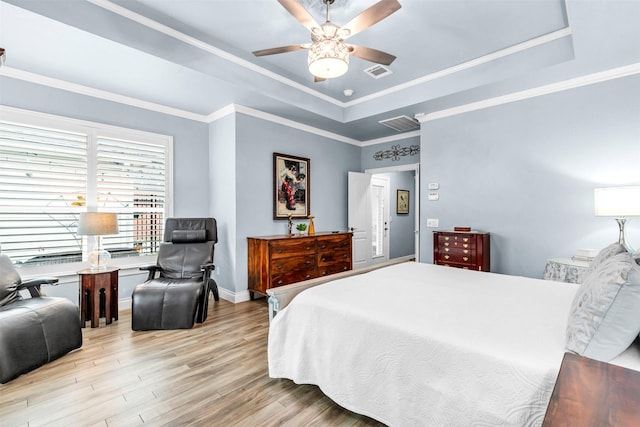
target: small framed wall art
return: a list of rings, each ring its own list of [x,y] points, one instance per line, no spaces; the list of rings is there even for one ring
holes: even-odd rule
[[[397,189],[397,201],[396,208],[397,214],[409,214],[409,200],[410,194],[409,190],[403,190]]]
[[[293,218],[307,218],[310,213],[310,159],[278,153],[273,153],[274,187],[274,220],[286,220],[290,216]]]

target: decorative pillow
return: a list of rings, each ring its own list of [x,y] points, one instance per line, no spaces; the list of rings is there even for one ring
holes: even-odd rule
[[[598,252],[595,258],[592,260],[587,269],[584,276],[584,280],[595,271],[598,267],[602,263],[612,256],[625,252],[627,251],[620,243],[616,242],[610,244]]]
[[[608,362],[628,348],[640,332],[640,268],[634,261],[631,254],[625,252],[610,257],[602,262],[593,273],[586,278],[575,295],[569,315],[566,334],[566,350],[594,359]]]
[[[22,299],[17,289],[21,283],[21,279],[19,274],[11,261],[7,255],[0,254],[0,307],[17,300]]]

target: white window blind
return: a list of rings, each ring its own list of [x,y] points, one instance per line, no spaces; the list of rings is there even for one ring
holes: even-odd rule
[[[166,201],[165,148],[162,146],[118,139],[97,137],[97,198],[100,209],[118,213],[120,233],[115,236],[108,236],[103,239],[103,246],[107,249],[111,248],[122,250],[133,248],[140,253],[145,254],[156,253],[162,238]]]
[[[88,138],[86,134],[77,133],[0,121],[0,240],[3,252],[9,254],[15,263],[35,262],[44,255],[73,258],[73,261],[81,261],[82,239],[75,235],[78,218],[86,191]],[[60,261],[51,257],[50,261]]]
[[[164,136],[52,116],[40,120],[39,113],[17,114],[18,120],[3,120],[12,114],[3,113],[0,128],[0,247],[17,265],[31,266],[82,261],[95,242],[76,235],[78,218],[81,212],[96,210],[118,213],[119,235],[102,237],[102,246],[111,253],[112,258],[155,254],[163,236],[164,220],[170,212],[171,172],[171,138]]]

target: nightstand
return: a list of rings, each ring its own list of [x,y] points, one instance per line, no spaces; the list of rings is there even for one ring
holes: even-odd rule
[[[568,258],[553,258],[546,261],[543,279],[572,283],[582,283],[584,275],[589,265],[589,261],[581,261]]]
[[[81,325],[84,329],[86,321],[90,319],[92,328],[99,327],[99,317],[105,317],[107,325],[112,323],[112,320],[118,320],[118,267],[107,267],[106,270],[98,271],[90,269],[86,269],[76,272],[80,277],[79,296]]]
[[[565,353],[555,386],[543,422],[543,427],[577,426],[586,427],[606,427],[639,426],[640,422],[640,372],[569,353]]]

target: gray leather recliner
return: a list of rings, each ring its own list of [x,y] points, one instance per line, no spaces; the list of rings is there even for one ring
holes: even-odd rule
[[[132,295],[132,330],[185,329],[192,328],[195,321],[202,324],[207,318],[209,292],[213,293],[215,301],[219,300],[217,285],[210,275],[215,268],[213,262],[214,246],[217,241],[217,226],[215,218],[168,218],[165,225],[164,241],[160,246],[156,265],[141,268],[150,271],[147,280],[135,288]]]
[[[62,356],[82,346],[82,337],[79,313],[79,308],[66,298],[50,297],[43,296],[40,291],[41,284],[57,284],[58,278],[44,278],[22,281],[18,272],[7,255],[0,254],[0,383],[4,383]],[[23,299],[19,292],[23,288],[31,293],[31,298]]]

